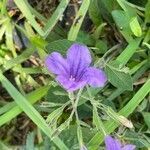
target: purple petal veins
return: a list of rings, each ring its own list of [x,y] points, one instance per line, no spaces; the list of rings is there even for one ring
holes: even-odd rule
[[[68,74],[69,68],[67,62],[61,55],[62,54],[60,54],[56,52],[52,52],[54,53],[50,53],[52,54],[48,56],[45,60],[45,64],[48,69],[53,73],[57,75],[62,74]]]
[[[126,145],[122,145],[119,140],[115,139],[110,136],[106,136],[105,139],[106,150],[135,150],[135,145],[128,144]]]
[[[103,87],[105,83],[107,80],[105,73],[101,70],[93,67],[89,67],[88,69],[87,67],[86,76],[88,84],[92,86],[93,87]]]
[[[91,85],[93,87],[103,87],[107,79],[105,74],[102,70],[94,68],[95,67],[90,67],[91,61],[92,61],[90,52],[86,46],[78,44],[73,44],[68,50],[66,59],[61,56],[61,54],[54,52],[47,57],[45,61],[45,65],[48,69],[51,72],[57,75],[56,79],[66,90],[70,91],[74,91],[79,89],[87,84]]]
[[[106,136],[105,139],[106,150],[121,150],[121,143],[115,139],[114,139],[110,136]]]

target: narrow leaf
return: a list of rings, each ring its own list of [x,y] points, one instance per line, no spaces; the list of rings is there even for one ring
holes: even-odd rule
[[[79,32],[81,26],[84,18],[86,14],[90,4],[90,0],[83,0],[82,4],[75,18],[73,25],[72,25],[70,30],[68,34],[68,40],[75,41]]]
[[[148,112],[143,112],[142,115],[143,113],[144,120],[149,129],[150,129],[150,113]]]
[[[131,29],[135,36],[140,37],[141,37],[142,33],[142,30],[139,23],[137,19],[137,17],[135,17],[131,19],[130,24]]]

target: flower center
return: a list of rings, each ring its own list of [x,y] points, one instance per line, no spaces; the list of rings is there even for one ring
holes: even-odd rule
[[[71,75],[69,79],[71,81],[75,81],[75,78]]]

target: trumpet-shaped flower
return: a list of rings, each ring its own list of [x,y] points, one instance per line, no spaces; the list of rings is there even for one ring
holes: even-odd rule
[[[73,44],[68,50],[66,58],[62,57],[62,56],[60,53],[56,52],[51,53],[45,60],[45,64],[49,71],[56,75],[56,80],[68,91],[74,91],[83,87],[87,84],[88,84],[93,87],[103,87],[107,79],[105,73],[101,70],[94,67],[90,67],[91,61],[92,61],[90,52],[86,46],[78,44]]]
[[[121,144],[119,140],[115,139],[114,139],[110,136],[106,136],[105,139],[106,150],[135,150],[135,145],[128,144],[126,145]]]

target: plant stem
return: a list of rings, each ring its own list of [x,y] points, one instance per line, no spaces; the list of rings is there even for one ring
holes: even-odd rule
[[[105,137],[107,135],[106,132],[105,128],[102,121],[101,120],[98,113],[97,105],[96,100],[95,102],[92,96],[88,86],[87,87],[87,91],[89,95],[91,104],[92,104],[93,108],[93,118],[94,122],[97,122],[95,124],[97,128],[101,130]]]
[[[77,134],[80,148],[83,147],[83,139],[82,132],[80,124],[80,122],[77,110],[78,103],[82,92],[83,88],[81,88],[78,93],[76,98],[75,98],[73,93],[69,93],[69,97],[70,97],[72,103],[72,107],[73,109],[69,118],[71,118],[71,121],[73,116],[75,113],[76,118],[77,128]]]

